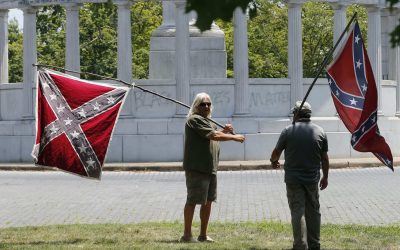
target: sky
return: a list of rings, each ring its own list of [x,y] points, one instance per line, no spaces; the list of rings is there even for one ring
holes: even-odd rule
[[[15,17],[17,20],[20,28],[22,29],[23,23],[23,12],[19,9],[10,9],[8,15],[8,19],[9,21],[13,19]]]

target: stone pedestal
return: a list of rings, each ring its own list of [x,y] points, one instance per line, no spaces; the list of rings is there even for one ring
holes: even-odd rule
[[[190,44],[190,72],[191,78],[226,78],[227,59],[225,47],[225,39],[224,34],[217,25],[213,24],[211,30],[202,33],[190,22],[189,28]],[[163,24],[156,30],[152,33],[150,48],[149,79],[175,79],[175,15],[174,2],[163,2]]]

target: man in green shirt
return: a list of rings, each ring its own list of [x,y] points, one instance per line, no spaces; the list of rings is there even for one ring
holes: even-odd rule
[[[242,135],[238,135],[231,134],[233,128],[231,124],[226,124],[222,131],[218,131],[216,125],[209,120],[212,110],[212,104],[210,96],[205,93],[198,93],[195,98],[187,116],[187,121],[185,127],[185,141],[183,167],[185,171],[187,191],[187,198],[184,210],[184,233],[180,240],[182,242],[194,243],[199,241],[202,242],[214,242],[207,234],[207,229],[211,211],[212,202],[216,200],[217,196],[217,177],[216,177],[219,159],[219,141],[227,141],[231,140],[243,143],[246,138]],[[200,213],[200,218],[201,224],[200,233],[196,241],[193,237],[191,228],[196,204],[201,204]]]

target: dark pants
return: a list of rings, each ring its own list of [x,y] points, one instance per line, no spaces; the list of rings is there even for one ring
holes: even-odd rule
[[[293,184],[286,184],[288,202],[291,213],[291,218],[294,242],[293,243],[293,249],[320,249],[320,233],[321,215],[319,211],[320,206],[319,203],[318,183],[309,185]]]

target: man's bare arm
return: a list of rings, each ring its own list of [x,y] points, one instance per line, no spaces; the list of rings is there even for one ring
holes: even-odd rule
[[[320,182],[320,189],[323,190],[328,186],[328,182],[329,166],[329,158],[327,152],[324,152],[322,155],[321,164],[322,162],[322,169],[323,175]]]

